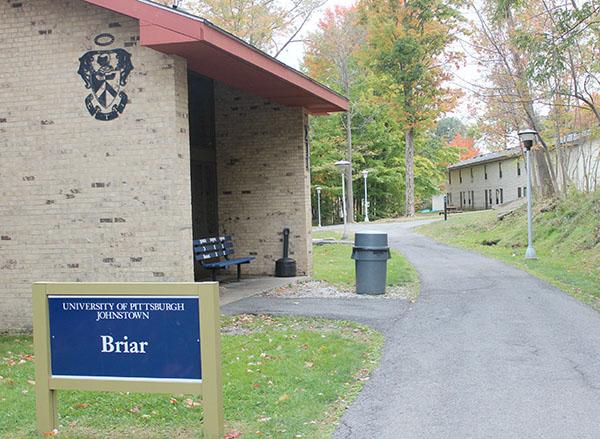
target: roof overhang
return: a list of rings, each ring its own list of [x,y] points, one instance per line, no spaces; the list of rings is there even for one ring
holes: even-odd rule
[[[146,0],[83,0],[86,2],[138,20],[140,27],[140,44],[166,54],[179,55],[187,60],[189,69],[233,87],[285,106],[302,107],[312,114],[318,114],[347,111],[349,106],[347,99],[323,85],[248,44],[204,19]]]

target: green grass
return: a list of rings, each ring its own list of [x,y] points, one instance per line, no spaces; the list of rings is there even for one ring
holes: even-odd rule
[[[343,288],[355,288],[355,262],[351,258],[352,246],[341,244],[326,244],[322,245],[313,245],[313,279],[321,280]],[[418,292],[418,276],[414,268],[403,255],[392,249],[391,258],[388,262],[387,286],[400,286],[412,291],[411,299],[415,299]],[[314,233],[313,237],[324,239],[329,238],[340,239],[341,235],[336,232],[322,231]],[[348,239],[353,240],[353,236]]]
[[[420,227],[417,231],[440,241],[478,251],[483,254],[497,258],[523,269],[547,281],[600,310],[600,192],[590,195],[573,193],[558,202],[538,204],[534,207],[534,246],[539,260],[525,260],[524,255],[527,245],[527,223],[525,206],[500,222],[497,218],[497,212],[487,211],[450,216],[447,222],[437,222]],[[499,241],[494,245],[485,245],[484,241],[490,242]]]
[[[300,318],[277,318],[245,315],[224,319],[222,340],[224,396],[226,432],[240,432],[243,438],[329,438],[343,410],[359,392],[367,376],[378,363],[383,336],[367,328],[352,323]],[[59,391],[59,410],[60,438],[198,438],[202,420],[202,410],[197,396]],[[31,336],[2,336],[0,342],[0,438],[35,438],[34,379]]]
[[[327,230],[322,230],[318,231],[313,231],[312,234],[313,239],[333,239],[340,240],[342,236],[342,233],[337,231]],[[354,239],[354,232],[350,232],[348,235],[348,241],[353,241]]]

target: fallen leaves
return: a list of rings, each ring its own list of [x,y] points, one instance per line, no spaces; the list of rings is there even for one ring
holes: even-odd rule
[[[75,405],[74,408],[79,409],[85,409],[91,406],[87,403],[79,403]]]
[[[242,433],[236,430],[231,430],[225,434],[224,439],[236,439],[241,437],[242,435]]]
[[[195,401],[191,399],[188,399],[184,400],[184,405],[188,408],[193,408],[201,406],[202,404],[201,402]]]
[[[20,354],[19,356],[13,357],[3,358],[4,362],[9,366],[12,367],[17,365],[21,365],[25,364],[34,360],[34,356],[30,354]]]

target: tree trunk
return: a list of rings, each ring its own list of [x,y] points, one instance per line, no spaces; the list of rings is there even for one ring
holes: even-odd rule
[[[347,214],[347,220],[350,224],[354,222],[354,197],[353,190],[352,169],[352,157],[353,153],[352,140],[352,115],[350,109],[346,114],[347,147],[346,154],[346,160],[350,162],[351,164],[346,171],[346,182]]]
[[[515,91],[519,97],[522,104],[526,119],[531,127],[539,133],[541,132],[540,127],[539,118],[534,106],[531,92],[525,71],[523,59],[523,55],[516,46],[510,46],[510,55],[512,59],[515,71],[513,72],[508,62],[505,60],[505,70],[512,78]],[[544,197],[554,197],[559,191],[556,179],[549,155],[549,151],[547,146],[540,134],[538,136],[540,149],[533,150],[533,155],[534,165],[537,171],[541,192]],[[516,31],[517,27],[515,23],[511,8],[511,2],[507,2],[505,7],[506,21],[509,30],[509,34],[513,35]]]
[[[415,215],[414,185],[414,128],[410,127],[405,134],[405,215],[411,217]]]

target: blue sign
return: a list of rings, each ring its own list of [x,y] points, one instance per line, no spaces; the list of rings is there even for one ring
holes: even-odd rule
[[[59,296],[48,296],[49,306],[49,319],[52,377],[84,377],[137,378],[167,380],[201,380],[199,312],[199,298],[195,296]]]

